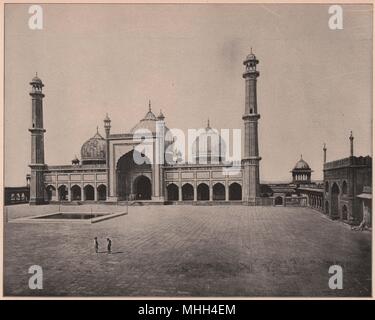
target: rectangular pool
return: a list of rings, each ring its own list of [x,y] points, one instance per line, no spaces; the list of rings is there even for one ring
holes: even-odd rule
[[[69,220],[73,219],[84,220],[92,219],[100,217],[107,215],[108,214],[100,213],[57,213],[55,214],[45,215],[33,218],[36,219],[65,219]]]

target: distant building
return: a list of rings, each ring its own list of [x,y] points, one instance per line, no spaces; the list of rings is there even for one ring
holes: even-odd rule
[[[324,171],[324,212],[333,219],[339,219],[348,222],[352,222],[356,223],[362,221],[363,217],[363,209],[361,201],[357,196],[362,193],[364,187],[371,187],[372,183],[372,159],[370,156],[362,157],[355,157],[353,150],[353,142],[354,138],[351,132],[350,138],[350,156],[346,158],[324,163],[323,173]]]
[[[292,171],[292,176],[293,180],[292,182],[298,186],[298,185],[303,184],[310,184],[311,182],[311,175],[312,171],[310,167],[307,163],[307,162],[303,160],[302,156],[302,154],[300,159],[296,164]]]

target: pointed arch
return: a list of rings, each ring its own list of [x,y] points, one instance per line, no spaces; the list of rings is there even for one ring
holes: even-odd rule
[[[95,198],[95,190],[93,186],[89,184],[84,187],[84,200],[87,201],[93,201]]]
[[[66,185],[60,185],[58,188],[58,197],[59,201],[67,201],[68,199],[68,190]]]
[[[73,185],[71,188],[71,197],[73,201],[79,201],[83,200],[81,198],[82,191],[81,193],[81,187],[78,185]]]
[[[198,201],[204,201],[209,200],[209,186],[205,183],[200,183],[197,188],[197,195]]]
[[[213,185],[213,200],[222,201],[226,200],[225,199],[225,186],[221,183],[220,182]]]
[[[194,200],[194,190],[193,186],[189,183],[185,183],[182,187],[182,200],[186,201],[190,201]]]
[[[229,187],[229,200],[242,200],[242,188],[240,184],[236,182],[233,182]]]
[[[172,183],[167,186],[167,199],[171,201],[178,201],[179,199],[179,193],[178,186],[176,184]]]
[[[97,188],[97,197],[98,201],[105,201],[107,197],[107,189],[106,185],[102,184],[100,184]]]
[[[47,199],[49,201],[50,201],[56,197],[56,189],[53,185],[49,185],[46,187]]]

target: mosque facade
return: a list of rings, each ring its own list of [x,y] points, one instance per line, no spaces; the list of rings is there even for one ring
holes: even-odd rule
[[[257,79],[259,75],[257,68],[258,60],[251,51],[243,63],[245,67],[243,75],[245,82],[245,108],[243,116],[244,130],[243,157],[236,163],[225,160],[225,144],[218,131],[212,128],[209,123],[192,144],[193,162],[180,161],[168,148],[173,144],[174,138],[169,132],[164,115],[160,112],[157,117],[153,112],[150,104],[146,115],[127,133],[111,133],[111,121],[107,114],[104,120],[105,136],[100,135],[98,128],[94,136],[83,144],[81,150],[81,159],[74,158],[71,165],[47,165],[44,160],[43,92],[43,81],[36,76],[31,81],[32,112],[31,143],[30,204],[42,204],[57,201],[98,201],[118,203],[122,201],[141,201],[159,204],[186,202],[220,202],[253,205],[259,204],[260,199],[259,165],[260,161],[258,143],[258,121],[260,117],[257,105]],[[148,150],[152,150],[150,155],[139,149],[140,145]],[[134,158],[144,158],[143,163],[136,163]]]
[[[201,130],[191,146],[192,162],[181,158],[181,151],[173,149],[175,138],[166,125],[165,118],[161,110],[157,117],[152,110],[150,101],[146,115],[127,133],[111,133],[111,119],[106,115],[104,122],[105,136],[100,135],[98,128],[96,133],[81,146],[81,159],[74,158],[71,165],[47,165],[44,160],[43,89],[44,83],[36,76],[30,81],[32,102],[31,150],[30,176],[28,174],[29,204],[42,204],[54,202],[73,202],[90,201],[121,204],[125,203],[130,204],[139,202],[157,204],[231,204],[254,205],[308,206],[324,213],[331,218],[357,224],[364,216],[363,212],[372,212],[368,200],[372,182],[372,157],[355,157],[353,151],[353,136],[350,134],[350,156],[343,159],[327,162],[326,157],[327,148],[324,144],[323,181],[317,183],[312,181],[311,176],[313,171],[302,156],[291,171],[292,179],[290,183],[260,184],[259,169],[258,122],[260,118],[257,103],[257,79],[259,75],[257,68],[258,60],[252,52],[244,60],[245,100],[244,113],[242,117],[244,133],[242,158],[237,161],[226,161],[226,144],[217,130],[212,128],[208,122],[206,128]],[[8,202],[18,195],[9,190]]]

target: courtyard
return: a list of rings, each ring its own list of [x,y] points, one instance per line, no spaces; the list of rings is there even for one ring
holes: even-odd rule
[[[127,208],[129,214],[92,224],[68,222],[49,222],[13,223],[17,218],[55,212],[58,206],[54,205],[40,206],[19,205],[6,207],[7,219],[4,228],[4,296],[124,296],[141,297],[145,296],[176,297],[194,296],[203,297],[320,296],[371,296],[371,232],[352,232],[347,225],[328,219],[321,214],[308,208],[286,207],[204,206],[136,206]],[[343,268],[343,290],[333,290],[328,287],[328,268],[336,263]],[[39,264],[43,269],[43,290],[31,290],[28,286],[28,267]],[[78,208],[83,211],[123,211],[125,206],[91,206],[83,205]],[[113,239],[112,254],[106,254],[106,237]],[[99,254],[94,251],[94,237],[99,237]]]

